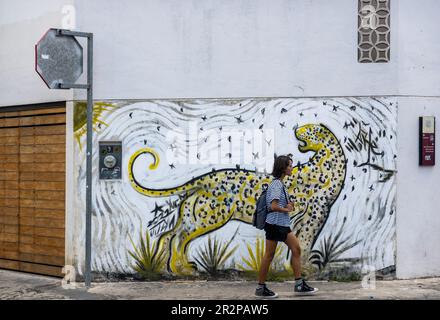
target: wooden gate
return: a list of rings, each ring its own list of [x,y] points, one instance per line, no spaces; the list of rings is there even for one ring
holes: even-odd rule
[[[57,276],[63,276],[61,271],[65,261],[65,166],[66,132],[66,114],[65,103],[59,103],[46,108],[13,110],[3,111],[0,107],[0,268]]]

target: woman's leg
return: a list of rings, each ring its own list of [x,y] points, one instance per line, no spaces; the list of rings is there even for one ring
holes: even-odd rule
[[[261,284],[265,283],[267,275],[271,262],[273,259],[277,245],[277,241],[271,240],[267,240],[266,238],[266,246],[265,253],[262,259],[259,273],[259,277],[258,279],[260,284]]]
[[[301,278],[301,250],[298,239],[297,238],[291,231],[287,236],[285,242],[291,251],[292,255],[291,259],[291,263],[294,273],[295,279],[297,279]]]

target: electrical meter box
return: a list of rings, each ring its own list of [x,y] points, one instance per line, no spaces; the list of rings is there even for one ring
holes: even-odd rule
[[[99,144],[99,176],[101,180],[117,180],[122,179],[122,142],[114,141],[100,141]]]

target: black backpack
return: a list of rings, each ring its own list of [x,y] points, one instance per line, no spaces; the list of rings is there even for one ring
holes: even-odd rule
[[[256,205],[256,209],[254,214],[252,223],[256,228],[261,230],[264,229],[266,219],[268,212],[266,201],[266,196],[267,190],[268,189],[264,190],[263,191],[257,200]]]
[[[266,197],[267,189],[264,189],[259,198],[257,199],[255,212],[254,214],[252,223],[256,228],[261,230],[264,229],[266,219],[267,215],[270,211],[268,210],[266,202]],[[287,200],[289,202],[289,198],[284,188],[283,189],[284,193]]]

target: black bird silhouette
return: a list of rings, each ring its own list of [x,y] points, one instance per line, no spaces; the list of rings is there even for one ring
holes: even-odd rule
[[[344,194],[343,200],[346,200],[347,196],[345,195]]]
[[[171,164],[169,165],[171,169],[175,169],[175,168],[174,164]]]
[[[182,113],[184,111],[182,107],[181,106],[180,110]]]
[[[319,115],[316,113],[314,113],[314,116],[317,117]]]
[[[162,127],[158,126],[157,127],[157,131],[160,131],[160,128]]]
[[[283,128],[285,127],[285,122],[281,123],[279,123],[282,129]]]
[[[269,147],[271,143],[271,140],[267,141],[266,139],[266,143],[268,144]]]
[[[264,107],[261,111],[261,112],[264,116],[265,112],[265,108]]]
[[[333,105],[333,109],[332,110],[333,112],[337,112],[337,111],[339,107],[340,106]]]
[[[263,124],[259,126],[260,131],[262,129],[263,129],[264,124],[263,126]]]
[[[197,153],[197,157],[200,161],[200,153]]]
[[[221,127],[220,125],[219,130],[222,131],[222,126]]]
[[[374,189],[372,184],[369,188],[369,191],[373,191]]]
[[[350,107],[350,110],[355,111],[356,109],[356,105],[355,107],[354,105]]]
[[[369,123],[365,123],[364,121],[361,121],[364,126],[369,126]]]
[[[202,117],[202,120],[204,121],[208,120],[207,119],[206,115]]]
[[[228,136],[228,141],[231,142],[231,136]]]
[[[148,144],[147,143],[147,140],[144,139],[144,145]]]
[[[323,105],[327,105],[327,102],[325,101],[324,100]]]
[[[258,153],[259,152],[255,153],[252,152],[253,157],[254,159],[258,159],[259,157]]]
[[[351,179],[351,181],[355,180],[355,178],[352,174]]]
[[[304,116],[303,112],[300,112],[299,116],[302,117]]]
[[[240,117],[235,117],[235,119],[236,119],[238,123],[242,123],[244,121],[240,118],[243,116],[238,116]]]
[[[132,111],[129,115],[130,118],[132,118],[132,116],[133,112]]]
[[[281,109],[281,114],[285,113],[288,111],[284,108]]]
[[[355,187],[353,185],[352,188],[352,193],[354,191]]]

